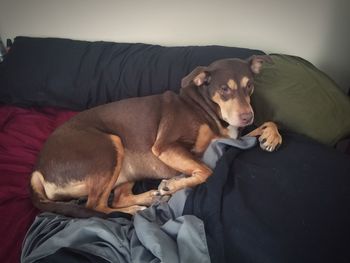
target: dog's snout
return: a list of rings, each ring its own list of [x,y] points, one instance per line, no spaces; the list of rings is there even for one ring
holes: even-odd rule
[[[246,113],[241,113],[239,116],[242,122],[243,121],[245,123],[250,123],[252,121],[253,117],[253,113],[252,112],[248,112]]]

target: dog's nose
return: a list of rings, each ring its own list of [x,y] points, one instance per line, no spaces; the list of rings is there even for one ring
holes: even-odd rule
[[[251,122],[253,118],[253,113],[251,112],[247,112],[249,113],[241,113],[239,116],[241,120],[242,121],[246,123],[247,123]]]

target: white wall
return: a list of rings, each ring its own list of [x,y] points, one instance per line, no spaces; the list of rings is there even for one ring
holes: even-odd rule
[[[350,24],[350,0],[210,0],[68,0],[0,0],[0,34],[3,40],[14,37],[18,35],[62,37],[87,40],[106,40],[120,42],[139,42],[152,43],[172,46],[177,45],[200,45],[217,44],[231,46],[240,46],[261,49],[266,52],[283,53],[297,55],[307,59],[331,75],[341,86],[345,90],[350,87],[350,32],[348,28]]]

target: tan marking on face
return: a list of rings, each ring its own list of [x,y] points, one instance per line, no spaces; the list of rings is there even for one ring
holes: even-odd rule
[[[227,83],[228,87],[233,90],[236,90],[237,88],[237,84],[233,79],[229,79],[229,81]]]
[[[226,101],[223,101],[220,96],[219,93],[216,92],[214,96],[213,97],[214,102],[215,102],[219,105],[222,119],[229,123],[231,125],[235,125],[234,120],[235,118],[231,115],[233,115],[237,112],[238,112],[239,107],[236,99],[230,99]]]
[[[242,102],[241,102],[236,98],[230,99],[226,101],[223,101],[220,96],[218,92],[216,92],[212,99],[213,99],[213,101],[219,105],[222,119],[231,125],[235,127],[239,127],[241,125],[240,122],[239,113],[241,112],[245,112],[252,111],[250,104],[250,99],[249,97],[245,98],[246,105],[242,107]]]
[[[242,86],[240,87],[246,87],[249,80],[249,78],[245,76],[241,79],[240,85]]]
[[[204,124],[199,127],[199,129],[198,134],[196,140],[195,145],[193,149],[194,152],[198,154],[202,154],[207,148],[213,138],[215,138],[215,134],[214,133],[207,124]]]
[[[215,92],[214,96],[212,98],[214,102],[215,102],[220,106],[221,101],[222,101],[219,93],[217,92]]]

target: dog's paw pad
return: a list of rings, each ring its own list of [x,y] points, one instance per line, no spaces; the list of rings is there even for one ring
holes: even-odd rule
[[[160,192],[160,196],[169,195],[170,194],[169,191],[171,190],[166,190],[168,191],[161,189]]]
[[[262,149],[265,151],[271,152],[275,150],[276,148],[274,145],[265,143],[260,143],[261,150]]]
[[[152,192],[152,195],[155,196],[161,196],[161,194],[159,190],[155,190],[157,191]]]
[[[171,193],[169,193],[171,190],[169,186],[169,181],[167,180],[162,180],[158,187],[158,190],[161,196],[165,195],[169,195]]]
[[[260,147],[264,150],[270,152],[272,152],[278,150],[281,145],[281,137],[279,136],[270,136],[267,138],[263,138],[259,140],[260,142]]]

